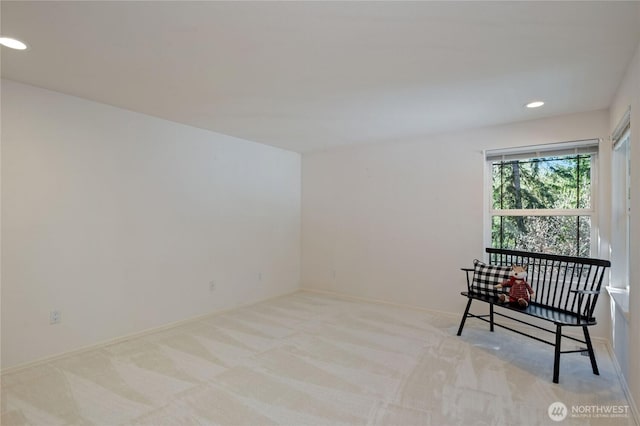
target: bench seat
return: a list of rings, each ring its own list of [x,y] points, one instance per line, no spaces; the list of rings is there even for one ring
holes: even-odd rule
[[[470,298],[482,301],[488,303],[492,303],[501,308],[510,310],[558,324],[569,326],[591,326],[596,324],[596,320],[592,318],[587,322],[585,318],[581,318],[574,314],[569,312],[563,312],[547,306],[537,304],[534,302],[530,303],[528,307],[523,309],[499,302],[495,296],[482,294],[470,293],[465,291],[460,293]]]

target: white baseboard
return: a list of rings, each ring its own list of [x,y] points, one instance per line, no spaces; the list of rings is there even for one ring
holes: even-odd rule
[[[616,356],[611,344],[607,340],[606,347],[608,352],[611,358],[617,375],[622,385],[623,391],[629,403],[630,408],[632,417],[635,425],[640,425],[640,412],[636,403],[631,393]]]
[[[328,290],[324,290],[311,288],[301,287],[300,291],[329,295],[341,298],[370,303],[380,304],[421,311],[424,312],[429,312],[441,314],[450,317],[454,317],[461,318],[461,313],[454,313],[445,311],[441,311],[422,307],[417,305],[405,304],[387,301],[380,299],[362,297]]]
[[[204,314],[173,322],[156,327],[151,328],[110,339],[105,340],[68,351],[51,355],[31,361],[13,366],[0,370],[0,375],[18,372],[18,371],[50,362],[72,355],[76,355],[133,339],[141,337],[172,328],[192,322],[219,315],[241,308],[250,306],[299,292],[300,288],[287,292],[248,303],[218,310]]]

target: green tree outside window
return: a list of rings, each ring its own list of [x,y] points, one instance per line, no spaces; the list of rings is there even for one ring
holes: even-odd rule
[[[591,243],[591,215],[581,214],[580,210],[591,210],[592,206],[591,193],[592,157],[589,153],[579,155],[559,156],[492,162],[492,211],[491,238],[493,247],[514,249],[586,257],[590,255]],[[537,209],[542,214],[536,214]]]

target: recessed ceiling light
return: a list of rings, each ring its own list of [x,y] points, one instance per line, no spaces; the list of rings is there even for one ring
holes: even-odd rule
[[[23,42],[16,39],[11,38],[7,37],[0,37],[0,44],[13,49],[19,50],[23,50],[27,49],[27,45]]]
[[[536,108],[540,107],[544,105],[544,102],[542,101],[532,101],[534,102],[527,103],[526,106],[528,108]]]

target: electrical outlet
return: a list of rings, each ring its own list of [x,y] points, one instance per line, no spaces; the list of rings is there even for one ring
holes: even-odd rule
[[[209,288],[210,292],[211,292],[215,291],[216,287],[216,282],[213,280],[212,279],[209,283]]]
[[[54,310],[50,311],[50,323],[51,325],[58,324],[61,322],[61,311],[57,310]]]
[[[258,275],[258,281],[261,281],[262,279],[262,272],[259,272]]]

